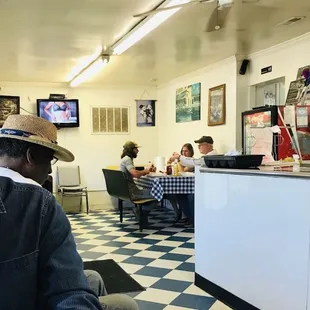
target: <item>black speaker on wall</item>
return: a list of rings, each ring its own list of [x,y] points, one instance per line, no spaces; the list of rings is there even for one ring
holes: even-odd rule
[[[250,61],[248,59],[244,59],[242,62],[239,73],[241,74],[239,75],[245,75]]]

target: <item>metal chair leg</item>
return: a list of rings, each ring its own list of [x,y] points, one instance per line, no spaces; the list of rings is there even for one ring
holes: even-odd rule
[[[143,221],[144,223],[143,209],[141,203],[139,206],[140,215],[139,220],[139,228],[141,233],[143,230],[143,223],[144,225]]]
[[[123,201],[120,199],[118,199],[118,206],[120,214],[120,222],[123,223]]]
[[[86,190],[85,194],[86,202],[86,209],[88,215],[89,213],[89,204],[88,197],[88,193]]]
[[[80,214],[82,211],[82,197],[83,199],[82,195],[79,196],[80,200]]]

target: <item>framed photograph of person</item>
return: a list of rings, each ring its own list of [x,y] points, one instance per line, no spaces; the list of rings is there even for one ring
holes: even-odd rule
[[[16,96],[8,96],[0,95],[0,128],[2,127],[4,122],[10,114],[11,115],[16,114],[20,114],[20,97]]]
[[[213,126],[225,124],[226,114],[226,85],[224,84],[213,88],[209,89],[209,96],[208,117],[208,126]]]
[[[303,101],[307,88],[305,85],[305,80],[304,78],[300,78],[300,79],[293,81],[290,84],[289,90],[287,96],[285,105],[298,105]]]
[[[155,125],[155,104],[156,100],[136,100],[136,108],[137,126],[140,127],[154,127]]]

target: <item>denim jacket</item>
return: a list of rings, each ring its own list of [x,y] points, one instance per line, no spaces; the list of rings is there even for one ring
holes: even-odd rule
[[[72,235],[69,221],[51,193],[37,185],[14,182],[11,178],[0,176],[0,310],[31,310],[40,309],[44,310],[53,309],[61,310],[66,309],[84,310],[89,309],[102,309],[96,296],[90,289],[83,272],[83,263],[76,250],[76,246]]]

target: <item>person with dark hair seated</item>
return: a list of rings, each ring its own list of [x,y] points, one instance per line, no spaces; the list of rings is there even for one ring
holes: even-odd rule
[[[80,309],[134,310],[138,309],[136,304],[129,296],[117,295],[105,296],[99,301],[97,294],[105,294],[104,284],[99,274],[94,271],[83,271],[83,263],[77,251],[69,221],[51,193],[44,189],[41,185],[52,171],[50,166],[59,160],[70,162],[74,160],[73,154],[57,144],[57,130],[55,126],[42,118],[26,115],[11,115],[6,119],[0,132],[0,230],[1,234],[0,243],[0,309],[55,309],[59,310]]]

